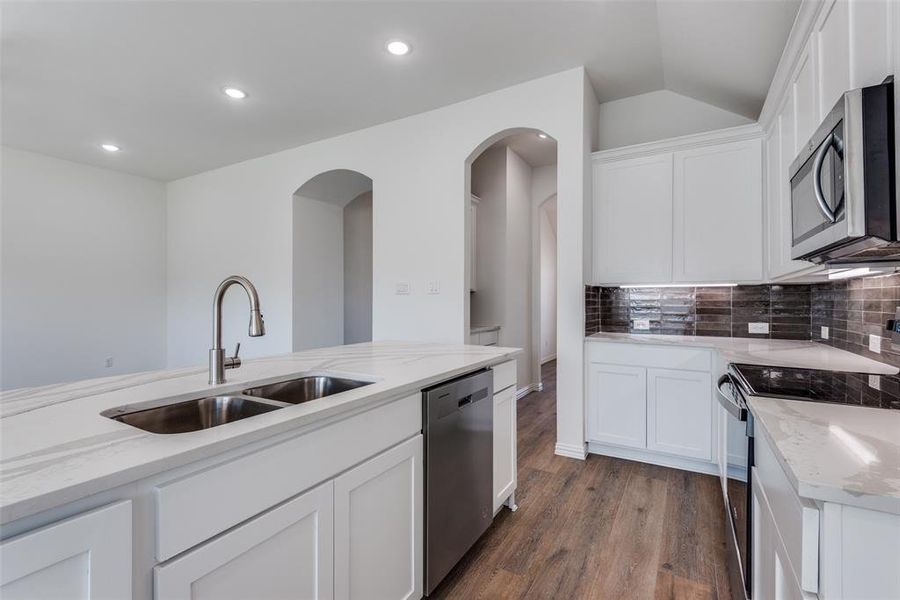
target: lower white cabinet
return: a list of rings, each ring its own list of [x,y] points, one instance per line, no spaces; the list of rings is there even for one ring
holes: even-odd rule
[[[182,556],[155,568],[155,597],[159,600],[239,600],[248,598],[271,599],[290,598],[331,599],[334,591],[333,550],[334,546],[333,523],[333,482],[329,482],[290,500],[206,543]]]
[[[124,501],[61,521],[5,541],[0,546],[0,597],[6,600],[81,598],[86,599],[126,599],[132,597],[132,516],[131,501]]]
[[[647,370],[647,449],[708,461],[712,459],[712,426],[713,410],[710,373],[652,368]]]
[[[636,448],[646,448],[647,380],[647,370],[642,367],[592,363],[589,365],[588,404],[588,439],[595,441]]]
[[[517,450],[516,441],[516,400],[515,387],[511,386],[494,395],[493,402],[493,509],[495,513],[500,510],[503,504],[516,489],[516,454]]]
[[[408,598],[419,599],[423,593],[423,439],[420,435],[389,450],[337,477],[334,481],[334,595],[338,600],[359,599],[400,600]]]

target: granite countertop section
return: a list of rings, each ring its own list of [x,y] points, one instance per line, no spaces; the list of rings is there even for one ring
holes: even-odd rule
[[[762,433],[775,451],[775,455],[799,496],[810,499],[837,503],[896,514],[900,514],[900,411],[834,404],[756,397],[750,397],[748,406],[756,419],[756,431]]]
[[[240,369],[226,371],[227,383],[209,387],[207,368],[191,368],[142,373],[0,393],[0,525],[238,447],[409,393],[450,378],[507,360],[522,352],[514,348],[399,342],[372,342],[243,361]],[[101,416],[99,412],[118,406],[164,399],[175,401],[236,392],[255,384],[263,384],[311,373],[336,375],[376,382],[370,385],[202,431],[169,435],[153,434]]]
[[[899,373],[897,368],[847,351],[811,341],[727,337],[616,333],[600,332],[586,337],[587,342],[610,342],[709,348],[719,351],[727,362],[787,367],[892,375]]]
[[[499,331],[500,327],[499,325],[483,325],[481,326],[472,326],[470,329],[470,334],[475,334],[493,331]]]

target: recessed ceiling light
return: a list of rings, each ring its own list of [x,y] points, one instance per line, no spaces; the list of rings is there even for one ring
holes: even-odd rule
[[[536,135],[541,139],[548,139],[549,136],[546,133],[540,132]]]
[[[240,89],[232,87],[227,87],[222,91],[229,97],[233,99],[243,99],[247,97],[247,93]]]
[[[100,147],[104,150],[112,153],[120,151],[120,147],[114,144],[108,143],[103,143]]]
[[[401,56],[408,54],[410,52],[411,48],[409,44],[403,41],[399,40],[392,40],[387,42],[386,47],[387,51],[392,55]]]

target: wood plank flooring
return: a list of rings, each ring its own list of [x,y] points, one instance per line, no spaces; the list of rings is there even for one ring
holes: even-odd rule
[[[506,598],[699,600],[731,598],[726,568],[724,515],[718,479],[713,477],[608,457],[591,455],[584,461],[555,456],[556,402],[555,362],[544,365],[544,391],[528,395],[518,402],[518,512],[503,509],[490,528],[430,597],[443,599]]]

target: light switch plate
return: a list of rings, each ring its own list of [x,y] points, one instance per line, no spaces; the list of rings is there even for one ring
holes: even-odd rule
[[[881,353],[881,336],[873,334],[869,334],[869,350],[876,353]]]
[[[636,330],[650,330],[650,319],[633,319],[633,328]]]
[[[878,375],[870,374],[868,377],[868,385],[876,390],[880,390],[880,376]]]
[[[825,326],[822,326],[820,331],[820,335],[821,339],[826,340],[828,340],[830,335],[830,331],[829,327]]]
[[[440,294],[440,285],[439,281],[429,281],[427,284],[427,293],[431,295],[435,295]]]
[[[409,282],[405,282],[401,281],[396,283],[396,288],[395,295],[409,295],[411,292],[411,287]]]
[[[760,322],[752,323],[752,322],[748,324],[750,334],[769,334],[769,324],[764,322]]]

